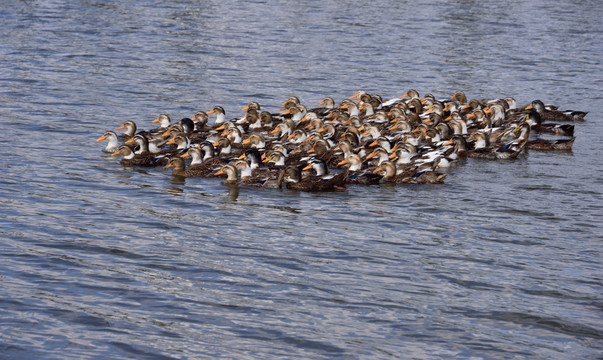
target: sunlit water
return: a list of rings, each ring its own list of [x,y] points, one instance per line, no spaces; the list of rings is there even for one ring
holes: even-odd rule
[[[600,2],[525,1],[373,2],[211,2],[201,5],[191,1],[3,1],[0,7],[0,112],[2,149],[0,187],[0,357],[20,359],[179,358],[383,358],[490,358],[583,359],[600,357],[603,351],[601,264],[602,205],[601,116],[603,108],[601,68],[603,13]],[[218,179],[176,179],[168,170],[125,168],[104,153],[95,139],[129,119],[146,129],[160,112],[178,119],[221,104],[233,118],[248,101],[256,100],[274,112],[290,94],[313,106],[328,95],[340,100],[361,89],[392,99],[412,88],[446,98],[459,89],[476,98],[514,97],[521,105],[537,98],[562,107],[588,111],[587,122],[577,125],[574,152],[552,153],[530,152],[511,162],[467,160],[452,168],[444,186],[351,186],[344,192],[310,194],[287,191],[225,187]]]

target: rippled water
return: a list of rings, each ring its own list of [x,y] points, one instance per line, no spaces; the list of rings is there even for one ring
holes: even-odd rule
[[[496,1],[330,2],[198,2],[182,1],[2,1],[0,35],[0,143],[2,147],[0,189],[0,357],[21,359],[176,358],[495,358],[572,359],[599,358],[603,350],[601,263],[602,206],[601,116],[603,105],[601,69],[603,10],[598,1],[521,1],[508,4]],[[307,104],[317,104],[326,94],[340,100],[361,89],[389,98],[399,96],[411,87],[444,98],[461,89],[475,99],[514,96],[521,105],[535,99],[589,112],[586,122],[577,126],[573,153],[531,152],[510,163],[469,159],[452,170],[444,186],[405,186],[351,187],[345,192],[310,194],[287,191],[230,188],[213,179],[175,179],[168,170],[125,168],[104,154],[96,138],[130,118],[146,129],[159,113],[166,112],[176,119],[222,104],[233,118],[248,101],[256,100],[273,112],[288,95],[297,95]]]

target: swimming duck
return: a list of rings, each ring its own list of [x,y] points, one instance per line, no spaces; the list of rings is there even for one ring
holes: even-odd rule
[[[271,180],[275,180],[278,176],[279,172],[277,171],[273,172],[267,169],[262,169],[267,171],[257,172],[254,174],[251,168],[248,163],[244,160],[237,160],[234,164],[235,169],[237,169],[240,173],[240,184],[251,185],[261,187],[278,187],[278,184],[270,184],[270,181],[267,185],[267,181]]]
[[[440,173],[430,170],[418,170],[414,168],[409,169],[401,173],[397,173],[396,165],[390,161],[386,161],[374,170],[374,172],[383,174],[383,181],[386,182],[402,184],[442,184],[448,173]]]
[[[116,151],[118,147],[118,139],[117,134],[113,131],[106,131],[102,136],[96,139],[96,142],[104,141],[107,140],[107,144],[104,150],[105,152],[112,153]]]
[[[574,132],[574,125],[568,124],[543,124],[541,116],[538,112],[534,110],[530,110],[530,113],[526,116],[525,120],[531,125],[531,129],[537,132],[568,136],[573,136]]]
[[[216,105],[211,110],[206,113],[208,115],[216,113],[216,120],[214,121],[214,125],[218,125],[224,123],[226,120],[225,115],[225,111],[223,107]]]
[[[164,168],[166,169],[173,168],[172,173],[177,176],[192,177],[207,177],[209,173],[213,170],[201,164],[190,165],[187,169],[183,157],[174,157],[169,160],[169,162]],[[185,154],[181,155],[185,157]]]
[[[165,129],[171,124],[171,120],[169,115],[167,114],[160,114],[157,118],[152,121],[152,123],[159,123],[159,128],[161,129]]]
[[[460,91],[456,91],[451,97],[450,100],[455,101],[456,101],[461,105],[467,104],[467,98],[464,92]]]
[[[366,156],[365,160],[369,160],[373,158],[376,158],[377,160],[375,165],[377,166],[384,162],[389,160],[389,155],[388,151],[383,148],[379,146],[377,146],[370,154]]]
[[[209,117],[206,112],[202,111],[197,111],[193,116],[191,120],[194,122],[195,126],[194,131],[199,132],[206,132],[212,129],[207,125],[208,123]]]
[[[347,171],[330,177],[312,176],[302,179],[301,174],[301,169],[297,166],[288,166],[285,170],[283,178],[284,185],[287,189],[310,192],[321,191],[328,191],[343,190],[345,189],[346,181],[348,175]]]
[[[160,156],[156,156],[153,154],[148,153],[146,154],[136,155],[129,146],[125,145],[121,145],[116,151],[112,153],[112,156],[123,155],[123,157],[120,163],[126,166],[141,166],[148,167],[163,166],[168,161],[166,157]]]
[[[176,145],[176,149],[179,150],[187,150],[190,144],[190,141],[187,136],[186,136],[182,134],[177,134],[169,139],[166,143],[168,145]]]
[[[249,147],[259,149],[264,149],[266,145],[266,141],[263,135],[259,133],[252,133],[251,135],[244,140],[243,140],[241,144],[246,147]]]
[[[571,150],[574,142],[576,138],[572,137],[571,139],[550,140],[542,139],[529,140],[526,144],[526,149],[535,150],[539,150],[543,151],[548,150]]]
[[[529,105],[525,107],[525,110],[529,110],[533,109],[537,111],[541,117],[543,122],[553,121],[556,122],[563,122],[584,121],[585,116],[588,112],[568,110],[567,111],[551,110],[547,109],[543,102],[540,100],[534,100]]]
[[[409,89],[406,93],[401,96],[402,100],[403,99],[409,98],[409,100],[414,99],[420,99],[420,97],[419,92],[414,89]]]
[[[304,116],[306,113],[306,109],[304,105],[298,104],[298,105],[290,107],[280,114],[283,115],[289,115],[291,119],[292,120],[296,123],[300,121]]]
[[[257,111],[261,109],[261,108],[260,104],[256,101],[250,101],[246,106],[242,108],[243,111],[247,111],[251,109],[255,110]]]
[[[124,122],[121,126],[117,127],[116,130],[120,130],[125,129],[125,130],[121,135],[122,138],[126,138],[127,139],[132,138],[135,134],[137,129],[136,124],[132,121],[129,120]]]
[[[225,181],[224,182],[225,185],[236,185],[239,183],[237,170],[233,165],[227,164],[214,173],[214,176],[220,176],[225,174],[227,177]]]

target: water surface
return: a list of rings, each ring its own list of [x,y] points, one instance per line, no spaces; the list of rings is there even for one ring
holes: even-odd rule
[[[599,358],[603,348],[601,268],[602,199],[601,114],[603,107],[601,68],[602,6],[596,1],[520,1],[509,4],[493,1],[309,2],[161,1],[3,1],[0,10],[0,84],[1,206],[0,211],[0,349],[3,358],[35,359],[162,358],[327,358],[523,358],[538,359]],[[169,113],[175,120],[221,104],[231,118],[242,114],[241,107],[254,99],[273,112],[291,94],[312,106],[328,95],[340,100],[361,89],[393,99],[411,88],[443,98],[460,89],[473,98],[514,97],[520,105],[537,98],[567,108],[589,111],[586,123],[577,124],[574,151],[561,153],[530,152],[509,163],[468,159],[451,170],[444,186],[399,186],[349,187],[346,192],[312,194],[227,187],[215,179],[177,179],[168,170],[125,168],[104,153],[95,139],[129,119],[147,129],[158,113]]]

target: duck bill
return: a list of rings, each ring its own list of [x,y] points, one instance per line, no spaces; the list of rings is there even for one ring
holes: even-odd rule
[[[96,139],[96,142],[98,142],[106,140],[106,138],[104,135]]]
[[[116,156],[121,154],[121,152],[122,151],[119,150],[115,151],[115,152],[110,155],[112,156]]]
[[[168,169],[172,167],[173,165],[173,163],[170,163],[164,167],[164,169]]]
[[[160,122],[160,120],[158,116],[157,118],[152,121],[152,123],[156,123]]]
[[[221,169],[219,170],[214,173],[214,177],[215,176],[223,175],[224,173],[223,169]]]
[[[241,160],[246,159],[246,154],[243,154],[237,158],[237,160]]]
[[[310,170],[312,169],[312,165],[308,165],[302,169],[303,171]]]
[[[345,159],[341,161],[338,163],[338,166],[341,166],[349,163],[349,160],[347,159]]]
[[[125,125],[123,123],[122,125],[116,128],[118,130],[125,129]]]
[[[189,152],[187,152],[185,153],[179,156],[182,158],[186,158],[190,156]]]
[[[209,111],[205,114],[209,114],[207,115],[215,113],[215,110],[213,109]]]
[[[135,142],[134,138],[131,138],[126,141],[125,142],[124,144],[131,144]]]

